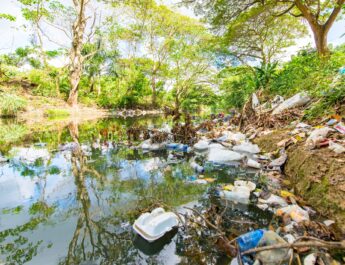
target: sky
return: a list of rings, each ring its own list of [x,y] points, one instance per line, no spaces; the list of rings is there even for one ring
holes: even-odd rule
[[[6,53],[14,51],[16,48],[25,46],[30,44],[30,28],[26,28],[22,25],[27,24],[21,15],[20,6],[16,0],[0,0],[1,13],[7,13],[16,17],[16,22],[5,21],[4,19],[0,20],[0,53]],[[345,42],[345,36],[341,37],[341,35],[345,33],[345,19],[342,19],[334,24],[329,33],[328,38],[329,43],[336,46]],[[298,50],[298,49],[309,45],[313,47],[314,43],[310,31],[310,36],[306,38],[298,40],[298,44],[294,47],[289,48],[285,57],[288,58]],[[193,16],[193,11],[184,7],[177,7],[175,3],[179,0],[160,0],[165,4],[185,15],[189,16]],[[68,43],[70,41],[60,32],[55,31],[53,34],[58,41]],[[45,49],[53,49],[57,48],[57,45],[45,39]],[[69,0],[61,0],[65,2]]]

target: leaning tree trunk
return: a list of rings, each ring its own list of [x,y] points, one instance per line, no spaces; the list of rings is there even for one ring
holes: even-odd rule
[[[79,12],[73,25],[72,29],[73,37],[71,50],[70,55],[69,80],[71,89],[67,103],[72,106],[76,106],[78,103],[78,91],[80,79],[81,79],[83,62],[83,57],[81,53],[82,49],[85,30],[86,25],[85,10],[88,0],[73,0],[74,6]]]
[[[313,26],[315,27],[311,27],[313,34],[316,48],[318,53],[320,57],[327,57],[329,54],[328,44],[327,40],[328,30],[323,26]]]

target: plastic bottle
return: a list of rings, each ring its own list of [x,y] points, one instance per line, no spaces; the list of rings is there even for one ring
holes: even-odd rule
[[[257,230],[255,230],[242,235],[235,240],[237,241],[240,251],[242,252],[256,247],[263,236],[265,232],[265,230],[259,229]]]
[[[195,162],[194,161],[190,163],[190,165],[195,171],[199,173],[203,173],[205,171],[204,168]]]

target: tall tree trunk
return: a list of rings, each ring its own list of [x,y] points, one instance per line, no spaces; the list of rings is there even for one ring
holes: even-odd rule
[[[72,28],[73,37],[71,50],[70,53],[69,80],[71,89],[67,103],[72,106],[76,106],[78,103],[78,92],[79,84],[81,77],[82,73],[83,59],[84,59],[81,53],[82,49],[85,30],[86,25],[85,10],[88,0],[73,0],[74,5],[77,11],[79,10],[78,14]]]

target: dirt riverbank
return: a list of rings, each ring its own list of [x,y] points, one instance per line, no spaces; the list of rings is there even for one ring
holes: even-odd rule
[[[343,230],[345,230],[345,154],[338,154],[326,147],[322,148],[310,149],[305,146],[305,141],[301,141],[286,148],[288,156],[283,172],[287,179],[287,182],[294,193],[300,196],[312,207],[327,218],[336,220]],[[283,140],[289,138],[288,130],[280,129],[263,136],[257,138],[255,141],[264,152],[272,152],[280,148],[276,145]]]

